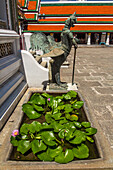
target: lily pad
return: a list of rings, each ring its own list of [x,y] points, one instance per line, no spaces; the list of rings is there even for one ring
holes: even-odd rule
[[[34,109],[39,112],[44,111],[44,109],[42,107],[35,104],[33,104]]]
[[[64,149],[60,146],[59,146],[55,149],[48,148],[48,150],[47,151],[50,157],[53,158],[60,154],[63,150]]]
[[[50,125],[54,128],[54,132],[59,132],[62,128],[63,130],[64,126],[55,121],[53,121]]]
[[[82,101],[77,101],[77,102],[73,104],[73,108],[75,109],[79,109],[83,106],[84,102]]]
[[[51,158],[49,154],[46,152],[42,152],[44,153],[41,153],[37,155],[40,160],[45,161],[52,161],[54,159],[52,158]]]
[[[33,106],[27,103],[25,104],[23,104],[22,109],[25,114],[26,112],[26,114],[29,118],[30,119],[35,119],[40,117],[42,115],[40,114],[34,110]]]
[[[53,135],[55,134],[51,131],[45,131],[41,133],[42,139],[46,145],[53,146],[57,144],[56,141],[53,141],[57,138]]]
[[[18,146],[18,140],[16,140],[16,137],[11,136],[10,141],[13,146]]]
[[[73,160],[74,156],[72,150],[70,149],[66,149],[65,154],[64,152],[60,153],[56,158],[55,156],[55,162],[62,163],[67,163]]]
[[[24,123],[24,125],[23,123],[20,129],[20,134],[27,134],[29,130],[29,124]]]
[[[92,144],[94,141],[91,137],[87,136],[87,138],[86,136],[87,140],[91,142]]]
[[[80,144],[84,141],[86,141],[86,136],[85,132],[78,130],[76,130],[74,134],[76,137],[72,140],[68,142],[75,144]]]
[[[89,122],[82,122],[81,125],[86,128],[87,128],[91,127],[91,123]]]
[[[66,105],[60,105],[59,107],[58,105],[58,110],[63,110],[65,106]]]
[[[95,128],[91,128],[93,127],[89,128],[88,128],[84,130],[88,133],[85,134],[89,135],[93,135],[97,133],[97,129]]]
[[[41,95],[44,97],[48,98],[52,97],[47,93],[42,93]]]
[[[58,133],[58,135],[61,139],[65,139],[64,138],[69,131],[69,129],[65,129],[67,128],[63,129]]]
[[[35,133],[35,132],[39,132],[41,128],[41,123],[36,121],[33,121],[30,125],[29,123],[29,128],[30,132]]]
[[[53,129],[53,127],[47,123],[45,121],[43,124],[42,122],[41,130],[48,129]]]
[[[81,128],[82,126],[80,122],[75,122],[74,120],[74,123],[77,128]]]
[[[31,96],[33,97],[31,97],[29,102],[39,105],[45,105],[45,100],[40,94],[36,93]]]
[[[84,144],[82,144],[76,148],[73,148],[73,153],[76,158],[83,159],[88,158],[89,154],[89,150],[87,146]]]
[[[60,124],[64,124],[68,122],[68,121],[65,117],[64,119],[59,121]]]
[[[72,109],[71,104],[66,104],[65,107],[65,112],[68,113],[73,111],[73,107]]]
[[[59,120],[64,118],[60,116],[62,116],[62,114],[61,113],[57,113],[51,116],[56,120]]]
[[[72,90],[66,93],[69,94],[71,97],[76,98],[77,96],[77,92],[76,92]]]
[[[42,140],[33,140],[31,143],[31,147],[34,154],[41,151],[46,150],[47,146],[44,144]]]
[[[70,100],[71,98],[72,97],[68,94],[64,94],[63,97],[65,100]]]
[[[52,115],[50,114],[46,114],[45,117],[47,123],[52,123],[50,122],[54,119],[52,119]]]
[[[18,151],[22,153],[23,154],[27,152],[31,147],[31,145],[30,141],[26,140],[21,140],[18,142],[17,151]]]

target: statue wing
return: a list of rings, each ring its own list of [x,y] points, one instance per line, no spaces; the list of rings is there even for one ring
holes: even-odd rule
[[[51,45],[50,44],[47,37],[44,33],[38,32],[40,33],[33,33],[30,38],[31,48],[31,49],[36,50],[42,50],[44,54],[50,52]]]

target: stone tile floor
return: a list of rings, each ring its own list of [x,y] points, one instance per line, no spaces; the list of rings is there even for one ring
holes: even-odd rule
[[[23,169],[27,170],[44,169],[63,169],[90,170],[88,169],[97,170],[97,169],[112,170],[113,168],[113,48],[105,47],[107,48],[78,48],[77,53],[75,71],[75,76],[74,80],[78,85],[78,89],[82,95],[86,102],[90,113],[95,122],[96,126],[98,130],[98,137],[101,142],[101,147],[104,154],[104,158],[102,162],[98,161],[89,163],[85,162],[77,163],[73,163],[73,162],[68,165],[59,165],[54,164],[29,163],[27,164],[23,162],[18,162],[14,163],[6,161],[6,157],[11,147],[10,140],[10,136],[13,130],[18,127],[18,123],[21,119],[22,115],[21,110],[22,103],[25,101],[30,89],[27,90],[27,91],[18,105],[18,106],[4,127],[0,133],[0,170],[13,170],[13,169],[17,170]],[[61,80],[70,83],[72,80],[72,76],[73,54],[74,52],[73,49],[67,59],[70,63],[69,68],[61,68]]]
[[[78,89],[82,94],[87,103],[91,109],[92,109],[96,119],[98,122],[105,136],[108,140],[111,146],[111,147],[113,151],[113,48],[105,47],[107,48],[78,48],[76,53],[77,53],[75,69],[75,75],[74,80],[78,85]],[[68,56],[67,61],[69,61],[70,65],[68,69],[66,68],[62,68],[61,71],[61,80],[64,81],[71,82],[72,76],[72,69],[74,52],[72,48],[71,54]]]

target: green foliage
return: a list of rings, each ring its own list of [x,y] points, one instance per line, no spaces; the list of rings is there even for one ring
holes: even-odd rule
[[[76,158],[83,159],[88,157],[89,155],[89,151],[88,147],[84,144],[82,144],[76,148],[73,148],[73,153]]]
[[[47,146],[44,144],[42,140],[36,140],[36,139],[31,142],[31,147],[34,154],[41,151],[46,150]]]
[[[13,146],[17,147],[17,151],[21,152],[22,154],[26,154],[29,150],[33,152],[41,161],[55,161],[59,163],[67,163],[75,159],[73,158],[79,159],[85,159],[89,157],[89,151],[88,146],[84,144],[86,141],[93,143],[94,141],[92,137],[97,131],[97,129],[92,127],[90,122],[80,122],[79,119],[81,115],[79,113],[80,109],[83,105],[83,101],[77,101],[77,92],[73,91],[70,91],[65,94],[55,97],[46,93],[38,94],[40,93],[34,93],[30,99],[27,103],[23,104],[22,109],[29,119],[36,119],[40,118],[40,120],[45,119],[42,121],[37,121],[39,120],[31,121],[32,123],[28,124],[24,122],[20,128],[19,135],[15,136],[11,136],[10,141]]]

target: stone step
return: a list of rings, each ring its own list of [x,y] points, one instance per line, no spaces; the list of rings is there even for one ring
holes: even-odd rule
[[[0,105],[4,104],[3,103],[10,95],[17,87],[24,79],[24,75],[21,73],[18,72],[10,78],[0,89]]]
[[[5,57],[4,58],[0,60],[0,85],[1,85],[13,75],[19,70],[21,63],[21,59],[16,57],[12,55],[13,56]]]
[[[5,101],[0,108],[0,129],[2,128],[6,121],[9,117],[18,103],[18,102],[25,92],[27,88],[27,84],[24,80],[13,92]]]

